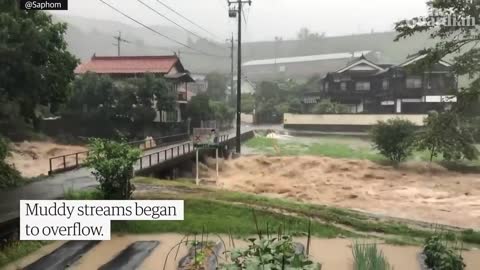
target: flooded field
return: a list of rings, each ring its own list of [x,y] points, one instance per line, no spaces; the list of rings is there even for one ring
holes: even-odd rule
[[[480,228],[480,174],[462,174],[449,171],[439,166],[418,162],[404,164],[397,168],[382,165],[366,160],[343,159],[313,156],[290,156],[282,157],[255,155],[246,156],[223,163],[220,177],[217,183],[217,188],[264,195],[272,197],[289,198],[297,201],[348,208],[401,218],[476,229]],[[212,169],[210,178],[215,179]],[[462,213],[462,218],[458,218],[458,213]]]
[[[68,269],[81,270],[88,270],[97,269],[111,260],[131,244],[140,241],[157,241],[159,243],[142,263],[139,269],[144,270],[155,270],[162,269],[166,262],[166,270],[172,270],[176,269],[180,259],[187,254],[188,247],[181,244],[177,254],[176,245],[183,240],[185,240],[184,236],[176,234],[160,234],[158,235],[135,235],[113,236],[111,241],[103,241],[89,251],[79,260]],[[313,238],[311,241],[311,259],[322,264],[322,269],[331,270],[352,270],[353,260],[351,248],[353,243],[358,240],[350,239],[323,239]],[[394,246],[379,244],[380,248],[395,269],[421,270],[417,256],[421,251],[421,247],[414,247]],[[62,243],[54,243],[21,260],[6,267],[5,270],[15,270],[24,267],[47,254],[56,248]],[[480,251],[472,251],[464,252],[463,256],[467,265],[467,270],[473,270],[480,269]],[[244,247],[248,244],[242,240],[235,240],[235,247]],[[306,245],[307,238],[296,238],[296,242]],[[210,241],[220,241],[217,237],[209,236]],[[226,239],[227,251],[232,249]],[[219,259],[222,263],[223,254]],[[130,258],[124,258],[126,262]],[[228,239],[227,235],[222,238]]]

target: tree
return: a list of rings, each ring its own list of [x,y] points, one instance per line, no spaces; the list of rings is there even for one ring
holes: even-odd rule
[[[398,119],[389,119],[387,122],[379,121],[377,125],[372,128],[371,135],[374,146],[381,154],[396,163],[403,161],[411,154],[414,142],[415,125],[410,121],[397,118]]]
[[[108,140],[98,139],[94,139],[90,141],[89,148],[90,152],[85,164],[94,170],[93,174],[99,183],[99,188],[103,194],[104,199],[110,200],[129,199],[134,191],[134,187],[130,180],[133,178],[133,165],[137,162],[141,155],[141,151],[138,149],[131,146],[124,141],[120,142],[116,142]]]
[[[155,119],[156,113],[153,108],[155,99],[156,103],[155,106],[158,111],[170,112],[176,110],[176,99],[177,99],[175,90],[172,85],[163,78],[159,78],[152,74],[147,74],[143,79],[137,79],[135,84],[138,89],[136,90],[135,94],[137,98],[137,102],[135,103],[134,114],[134,121],[146,123],[151,122]]]
[[[224,102],[214,101],[210,101],[209,104],[210,110],[212,111],[214,119],[217,121],[221,123],[225,123],[228,125],[232,124],[234,119],[235,119],[235,110],[226,105]]]
[[[26,121],[37,127],[39,118],[35,111],[38,105],[49,106],[54,113],[60,105],[65,102],[68,96],[69,85],[74,78],[74,70],[78,63],[77,59],[67,51],[67,44],[64,38],[67,27],[65,23],[54,23],[51,16],[42,11],[20,11],[17,1],[1,0],[0,5],[0,67],[0,96],[4,96],[9,100],[18,104],[21,114]]]
[[[248,114],[252,114],[255,108],[255,96],[250,94],[242,94],[242,112]]]
[[[448,56],[452,58],[454,71],[459,76],[467,76],[472,80],[469,86],[458,92],[458,101],[454,108],[453,113],[463,114],[471,102],[478,102],[480,94],[480,49],[476,46],[480,40],[480,29],[471,23],[480,21],[480,10],[477,1],[432,0],[427,2],[429,8],[432,12],[426,16],[413,18],[409,20],[404,20],[397,22],[395,28],[398,33],[396,41],[401,39],[410,37],[418,33],[426,32],[430,34],[431,39],[438,40],[435,46],[419,51],[418,54],[425,54],[426,56],[423,60],[418,62],[417,68],[427,69],[434,64]],[[438,23],[440,19],[448,19],[452,22],[455,21],[458,25],[450,25],[447,23]]]
[[[297,35],[297,38],[300,40],[306,41],[311,40],[318,40],[324,37],[325,35],[325,33],[320,34],[316,33],[312,33],[307,27],[302,27],[304,28],[301,28]]]
[[[211,73],[206,76],[206,79],[208,83],[207,93],[212,100],[219,101],[225,101],[226,99],[226,92],[228,88],[227,86],[228,82],[227,77],[219,73]]]
[[[200,127],[201,120],[212,120],[213,116],[213,112],[210,106],[210,99],[208,95],[204,93],[202,93],[193,97],[187,106],[187,114],[191,121],[191,127]]]
[[[445,160],[457,160],[464,159],[473,160],[478,157],[478,151],[475,146],[472,134],[459,123],[460,119],[455,114],[447,113],[442,113],[432,112],[425,120],[425,127],[419,134],[416,139],[417,148],[422,151],[428,151],[430,154],[430,162],[432,162],[434,158],[441,154]]]
[[[99,109],[104,108],[112,108],[115,103],[115,95],[117,94],[117,90],[112,79],[108,76],[104,75],[100,75],[93,73],[87,73],[75,79],[73,86],[73,92],[69,100],[69,106],[67,106],[67,111],[71,111],[79,113],[91,113],[98,112]]]

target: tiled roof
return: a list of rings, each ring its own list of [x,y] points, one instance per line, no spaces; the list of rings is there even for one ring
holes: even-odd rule
[[[84,63],[77,67],[75,71],[76,74],[82,74],[88,72],[92,72],[102,74],[130,74],[153,73],[159,73],[166,74],[179,62],[179,58],[175,55],[163,56],[131,56],[109,57],[100,57],[94,55],[89,62]]]

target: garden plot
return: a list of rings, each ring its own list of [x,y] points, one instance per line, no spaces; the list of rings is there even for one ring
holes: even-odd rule
[[[188,245],[177,245],[186,240],[185,236],[178,234],[155,234],[151,235],[114,235],[111,241],[104,241],[97,245],[68,269],[85,270],[98,269],[136,243],[146,241],[160,242],[143,260],[137,269],[144,270],[162,269],[171,270],[180,269],[185,257],[192,253]],[[354,261],[352,253],[353,243],[360,240],[350,239],[328,239],[312,238],[310,244],[310,251],[309,256],[311,260],[322,264],[322,270],[352,270]],[[418,255],[422,252],[422,247],[392,246],[379,243],[378,247],[394,269],[421,270]],[[480,269],[480,251],[467,251],[462,253],[468,270]],[[24,261],[32,261],[34,257],[41,258],[45,253],[43,249],[48,250],[52,247],[46,246],[40,250],[24,259],[8,266],[4,269],[10,270],[19,269],[26,266]],[[248,241],[239,239],[234,240],[235,248],[227,235],[219,235],[225,240],[220,242],[225,244],[227,250],[248,247]],[[308,238],[294,238],[295,242],[300,243],[306,246]],[[218,256],[219,264],[224,263],[225,255],[222,251]],[[208,241],[219,241],[218,236],[209,236]],[[124,258],[124,262],[128,264],[128,258]],[[374,240],[365,240],[371,243]],[[205,269],[203,268],[190,268],[194,269]]]

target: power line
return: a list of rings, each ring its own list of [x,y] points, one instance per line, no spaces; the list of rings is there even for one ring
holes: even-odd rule
[[[165,35],[146,25],[139,21],[131,17],[125,13],[108,3],[103,0],[98,0],[120,14],[129,19],[149,30],[157,34],[158,35],[163,37],[175,43],[192,50],[204,55],[216,57],[222,57],[224,56],[215,55],[203,52],[203,51],[193,48],[190,46]]]
[[[168,9],[184,19],[194,25],[201,29],[207,33],[217,38],[219,38],[218,36],[209,31],[203,27],[194,22],[183,15],[169,6],[163,2],[159,0],[155,0],[159,3]]]
[[[136,0],[146,7],[154,12],[158,15],[164,18],[177,26],[181,28],[185,31],[201,39],[206,39],[202,37],[193,32],[177,23],[163,14],[158,11],[141,0]]]
[[[166,19],[182,29],[190,34],[195,36],[200,39],[203,39],[208,41],[208,39],[203,37],[188,29],[184,27],[178,23],[173,20],[169,18],[165,15],[159,12],[159,11],[152,7],[147,4],[141,0],[136,0],[146,7],[154,12],[158,15]],[[225,48],[223,46],[219,45],[214,42],[210,42],[214,45],[221,48]]]

